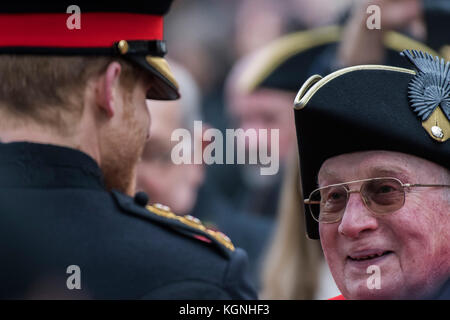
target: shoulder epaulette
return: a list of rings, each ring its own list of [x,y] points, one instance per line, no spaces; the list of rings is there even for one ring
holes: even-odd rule
[[[154,222],[169,228],[187,236],[213,245],[226,257],[230,257],[235,248],[230,239],[224,234],[222,232],[213,230],[204,226],[202,222],[198,218],[188,215],[183,216],[177,215],[171,211],[169,207],[161,204],[148,205],[144,204],[146,201],[136,201],[132,198],[117,191],[112,191],[112,192],[119,206],[126,211],[126,212]]]
[[[146,206],[147,210],[159,216],[165,217],[165,218],[178,221],[183,224],[207,234],[209,239],[217,241],[222,245],[228,249],[234,252],[235,248],[231,241],[229,237],[219,231],[215,231],[205,227],[201,221],[197,218],[190,215],[181,216],[171,212],[169,207],[164,205],[158,204]]]

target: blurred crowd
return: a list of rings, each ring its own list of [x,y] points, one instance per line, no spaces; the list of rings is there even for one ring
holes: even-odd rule
[[[244,248],[249,256],[251,277],[262,298],[277,299],[324,299],[339,294],[323,258],[320,243],[305,237],[299,178],[296,139],[292,106],[295,95],[303,82],[313,73],[323,75],[342,67],[360,64],[387,64],[403,66],[398,54],[406,43],[410,46],[426,46],[441,56],[448,54],[447,40],[430,21],[441,22],[448,18],[440,17],[441,10],[433,10],[433,5],[446,5],[439,1],[424,1],[402,0],[398,1],[302,0],[180,0],[175,2],[165,22],[165,36],[168,44],[170,65],[180,85],[182,98],[178,101],[164,102],[147,101],[152,117],[151,135],[139,167],[138,189],[148,192],[151,203],[164,203],[178,214],[188,214],[200,218],[209,228],[217,228],[229,236],[235,245]],[[184,128],[193,131],[193,121],[203,121],[203,128],[217,128],[223,132],[228,128],[279,129],[280,170],[274,175],[260,175],[259,165],[249,164],[197,164],[175,165],[171,160],[171,151],[176,142],[170,140],[173,129]],[[269,53],[268,47],[281,39],[288,39],[288,35],[298,35],[298,40],[294,41],[299,47],[290,53],[289,57],[272,54],[272,61],[280,68],[284,62],[297,67],[294,74],[283,72],[283,82],[276,78],[276,68],[264,71],[260,58]],[[382,8],[381,30],[377,32],[366,28],[367,8],[372,2]],[[206,141],[193,141],[205,146]]]

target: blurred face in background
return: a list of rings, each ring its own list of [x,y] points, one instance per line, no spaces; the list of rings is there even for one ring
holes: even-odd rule
[[[150,111],[151,121],[150,139],[145,146],[142,158],[138,165],[137,184],[137,189],[145,192],[149,195],[150,203],[160,203],[169,206],[171,210],[180,215],[189,213],[192,209],[196,201],[198,189],[202,183],[204,178],[204,170],[201,165],[187,164],[175,165],[171,159],[171,153],[172,149],[178,142],[171,142],[171,135],[174,130],[182,127],[181,110],[181,106],[182,100],[170,101],[159,101],[147,100],[147,105]]]
[[[338,287],[346,299],[407,299],[423,297],[445,281],[450,275],[450,189],[439,187],[417,187],[405,189],[405,201],[402,207],[393,213],[375,216],[364,204],[359,193],[350,193],[341,221],[333,223],[319,223],[320,237],[325,256]],[[448,170],[429,161],[403,153],[382,151],[371,151],[340,155],[329,159],[323,164],[319,173],[319,182],[320,186],[378,177],[395,177],[403,183],[418,184],[449,184],[449,175]],[[380,289],[369,288],[367,282],[371,274],[366,270],[371,266],[378,266],[380,271]],[[361,182],[348,185],[349,190],[360,190]],[[385,193],[391,192],[392,186],[387,183],[379,191]]]
[[[258,134],[258,129],[267,129],[269,135],[271,129],[279,129],[279,151],[280,161],[284,161],[295,143],[296,139],[295,128],[293,118],[293,109],[292,105],[295,97],[295,93],[273,89],[261,89],[251,93],[242,93],[234,92],[229,98],[229,107],[230,113],[237,126],[245,130],[251,129],[255,129]],[[268,139],[268,146],[270,151],[270,139]]]

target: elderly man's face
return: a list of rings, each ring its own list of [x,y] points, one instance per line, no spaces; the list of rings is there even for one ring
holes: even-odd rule
[[[364,299],[373,298],[377,299],[416,298],[427,294],[450,275],[450,188],[412,188],[406,191],[405,203],[402,208],[392,214],[376,217],[364,206],[359,193],[351,193],[341,221],[329,224],[320,223],[319,228],[323,250],[334,278],[343,295],[348,299]],[[423,159],[401,153],[382,151],[371,151],[340,155],[329,159],[323,164],[319,173],[319,183],[321,187],[331,184],[376,177],[396,177],[404,183],[437,184],[449,184],[449,172],[444,168]],[[372,264],[379,267],[381,277],[380,289],[369,289],[368,280],[373,274],[367,270]],[[361,183],[350,185],[350,190],[359,190]]]

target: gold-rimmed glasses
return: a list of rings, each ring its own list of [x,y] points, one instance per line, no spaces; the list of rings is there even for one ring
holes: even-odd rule
[[[416,184],[402,183],[399,179],[391,177],[374,178],[358,180],[325,186],[314,190],[304,202],[309,206],[309,210],[315,221],[322,223],[334,223],[341,220],[351,193],[360,193],[361,198],[366,208],[375,215],[383,215],[395,212],[404,206],[406,190],[410,188],[421,187],[439,187],[450,188],[450,185],[436,184]],[[359,190],[350,190],[349,185],[362,183]]]

